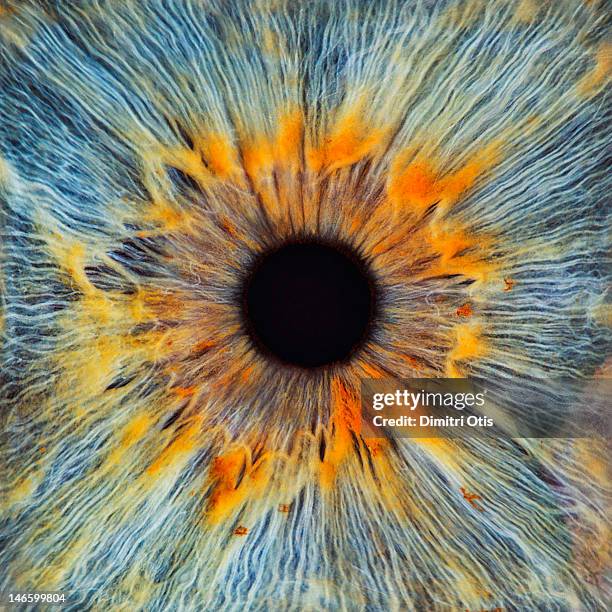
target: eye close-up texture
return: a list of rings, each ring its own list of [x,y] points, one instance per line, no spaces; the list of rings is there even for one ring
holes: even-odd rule
[[[473,379],[488,385],[497,404],[518,420],[545,420],[557,405],[569,405],[578,421],[585,406],[568,394],[612,377],[610,76],[612,64],[611,5],[595,0],[0,0],[0,606],[19,594],[64,593],[64,610],[229,611],[606,611],[610,604],[610,486],[607,433],[557,436],[405,437],[368,435],[363,426],[361,388],[363,380]],[[558,380],[544,403],[508,390]],[[29,609],[47,609],[40,599],[20,604]]]

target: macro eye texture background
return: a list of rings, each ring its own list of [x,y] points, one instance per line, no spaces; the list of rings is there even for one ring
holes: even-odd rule
[[[181,0],[24,1],[0,3],[0,406],[0,590],[76,592],[78,609],[215,610],[604,610],[609,593],[609,481],[605,443],[597,440],[366,439],[360,432],[359,381],[365,377],[477,377],[496,382],[526,377],[587,379],[609,373],[610,331],[609,81],[611,50],[607,2],[282,0],[221,2]],[[236,295],[256,255],[297,236],[348,244],[369,263],[380,293],[374,332],[349,362],[312,370],[277,364],[259,353],[245,332]],[[529,407],[515,402],[511,409],[528,417]]]

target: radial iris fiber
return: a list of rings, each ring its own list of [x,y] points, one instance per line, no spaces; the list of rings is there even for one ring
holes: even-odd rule
[[[610,346],[610,63],[609,5],[598,1],[416,0],[4,0],[0,10],[0,591],[59,591],[74,594],[73,610],[486,610],[604,611],[609,593],[609,484],[605,442],[591,439],[368,439],[360,434],[359,380],[366,377],[479,377],[485,380],[565,377],[582,380],[609,375]],[[267,358],[245,331],[239,296],[245,273],[262,254],[296,238],[344,245],[366,262],[377,288],[376,323],[349,359],[320,368],[296,367]]]

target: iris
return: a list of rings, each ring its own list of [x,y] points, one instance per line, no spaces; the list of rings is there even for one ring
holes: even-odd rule
[[[604,3],[454,0],[124,0],[7,0],[0,8],[0,592],[66,591],[71,610],[605,610],[609,492],[605,439],[516,439],[370,438],[362,428],[359,388],[363,378],[477,378],[502,391],[497,399],[517,418],[528,418],[532,407],[502,389],[528,379],[570,379],[582,387],[610,374],[610,325],[609,20]],[[567,402],[569,395],[558,385],[544,408]]]

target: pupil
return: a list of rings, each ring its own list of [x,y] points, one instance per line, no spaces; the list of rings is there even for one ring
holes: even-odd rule
[[[314,367],[345,360],[364,342],[373,317],[374,307],[374,293],[370,276],[363,262],[344,248],[313,242],[289,244],[261,256],[255,263],[249,274],[244,287],[243,304],[246,325],[253,340],[260,349],[287,363],[303,367]]]

